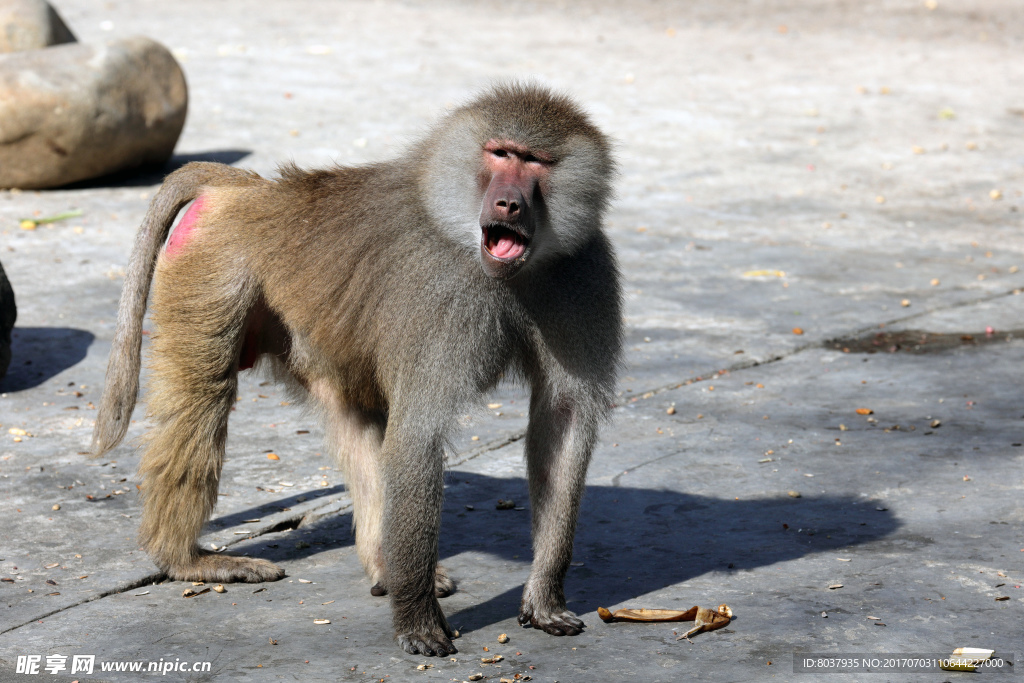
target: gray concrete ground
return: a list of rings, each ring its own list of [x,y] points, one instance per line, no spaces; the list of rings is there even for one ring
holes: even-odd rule
[[[638,3],[282,2],[65,2],[58,7],[82,41],[144,33],[173,47],[189,78],[192,108],[173,165],[209,158],[269,173],[284,159],[311,166],[389,158],[441,111],[498,77],[529,77],[573,92],[616,141],[622,171],[609,226],[627,278],[628,363],[614,416],[595,455],[567,588],[570,604],[588,623],[586,634],[566,639],[518,628],[513,620],[531,556],[521,442],[527,394],[508,386],[467,417],[451,454],[441,552],[461,588],[441,604],[462,635],[457,656],[439,661],[405,655],[390,639],[387,601],[372,597],[354,552],[345,484],[321,452],[319,426],[263,377],[245,377],[232,423],[219,506],[203,542],[273,559],[289,571],[284,581],[182,599],[185,584],[164,581],[133,540],[139,512],[133,476],[138,453],[127,444],[102,461],[86,456],[131,238],[164,170],[119,176],[53,192],[0,192],[0,257],[16,289],[20,311],[13,366],[0,395],[0,681],[36,680],[15,670],[21,655],[97,655],[94,674],[38,674],[52,680],[148,680],[157,674],[102,673],[99,662],[211,662],[209,673],[167,673],[168,680],[463,681],[472,673],[546,681],[805,680],[962,680],[967,673],[793,674],[801,653],[947,654],[961,645],[1024,655],[1024,409],[1020,377],[1024,360],[1024,224],[1023,5],[1007,0]],[[724,602],[737,614],[729,628],[676,642],[677,624],[602,624],[595,608],[713,606]],[[22,232],[17,219],[76,208],[83,217]],[[526,510],[495,511],[497,498],[513,497]]]

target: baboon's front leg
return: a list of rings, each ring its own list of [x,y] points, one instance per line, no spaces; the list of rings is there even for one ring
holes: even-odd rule
[[[578,635],[586,625],[566,607],[563,584],[572,556],[574,535],[590,457],[597,433],[596,411],[582,409],[579,403],[569,398],[553,396],[547,388],[535,387],[531,403],[526,445],[526,456],[531,500],[534,558],[531,573],[525,587],[518,619],[523,626],[532,626],[554,635]]]
[[[371,584],[371,594],[380,597],[388,594],[385,576],[385,564],[382,541],[382,524],[384,493],[381,456],[386,420],[383,416],[366,413],[345,405],[340,392],[336,391],[324,379],[311,382],[310,393],[323,405],[327,419],[328,444],[343,472],[346,488],[353,501],[353,525],[355,530],[357,551]],[[455,584],[442,566],[438,565],[435,574],[435,595],[440,598],[450,595],[455,590]]]
[[[382,455],[384,490],[382,524],[385,565],[385,584],[391,599],[395,636],[400,646],[410,654],[445,656],[458,652],[450,639],[453,633],[441,609],[435,594],[435,574],[438,558],[438,542],[443,499],[443,448],[440,433],[423,433],[423,424],[405,425],[389,424]]]

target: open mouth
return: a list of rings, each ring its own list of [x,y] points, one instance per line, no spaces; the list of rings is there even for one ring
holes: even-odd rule
[[[484,247],[491,256],[502,261],[511,261],[519,258],[524,255],[529,244],[529,239],[515,230],[500,224],[492,224],[482,227]]]

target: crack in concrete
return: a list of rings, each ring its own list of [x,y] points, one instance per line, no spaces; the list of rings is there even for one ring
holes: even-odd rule
[[[142,577],[122,583],[113,588],[88,597],[72,604],[63,606],[32,618],[22,623],[0,630],[0,635],[2,635],[62,612],[69,610],[75,607],[113,595],[122,593],[145,586],[155,584],[167,576],[162,572],[155,572]]]
[[[678,455],[678,452],[672,452],[658,457],[651,460],[640,463],[633,467],[624,470],[614,477],[612,479],[612,485],[615,487],[619,487],[621,477],[644,467],[658,462],[665,459]]]
[[[488,442],[474,449],[469,450],[461,458],[449,462],[447,466],[451,468],[465,463],[489,452],[495,451],[520,440],[525,437],[526,430],[522,429],[500,438]]]
[[[797,346],[787,352],[783,352],[760,360],[756,359],[740,362],[724,368],[724,372],[730,373],[777,362],[797,355],[810,349],[822,347],[826,343],[834,339],[859,336],[878,329],[882,326],[886,327],[907,322],[936,312],[947,311],[988,302],[1001,298],[1018,295],[1021,290],[1015,289],[947,305],[929,308],[909,315],[892,319],[835,335],[823,340],[811,342]],[[641,395],[633,397],[625,404],[616,404],[622,406],[648,399],[656,395],[684,387],[710,378],[721,370],[711,370],[691,378],[645,391]]]

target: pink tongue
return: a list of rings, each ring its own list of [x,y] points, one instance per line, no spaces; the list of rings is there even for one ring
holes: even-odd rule
[[[490,250],[493,255],[499,258],[510,258],[518,256],[522,251],[522,246],[511,236],[507,234],[502,234],[494,245]]]

